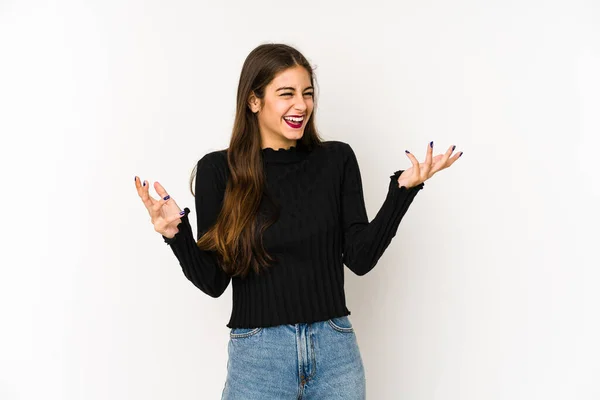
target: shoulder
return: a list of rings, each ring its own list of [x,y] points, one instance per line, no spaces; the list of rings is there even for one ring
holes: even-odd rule
[[[338,157],[344,161],[349,157],[354,157],[354,152],[351,146],[347,143],[342,141],[336,140],[331,140],[327,141],[323,141],[322,144],[323,147],[330,157]]]
[[[198,162],[200,164],[211,164],[215,166],[220,166],[227,163],[227,148],[222,150],[218,150],[210,151],[203,155]]]
[[[217,150],[211,151],[202,156],[197,163],[197,173],[205,174],[209,172],[217,176],[222,179],[226,179],[228,175],[227,148],[222,150]]]
[[[331,159],[335,159],[337,161],[335,163],[345,170],[349,168],[351,169],[358,168],[358,161],[355,153],[353,149],[350,144],[342,141],[334,140],[323,142],[328,151],[327,157]]]

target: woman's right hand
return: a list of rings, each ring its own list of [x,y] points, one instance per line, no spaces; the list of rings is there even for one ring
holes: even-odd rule
[[[170,197],[160,183],[155,182],[154,187],[161,199],[157,200],[149,195],[149,185],[147,181],[142,184],[137,176],[135,178],[135,185],[138,193],[148,211],[151,218],[151,223],[153,224],[155,231],[168,238],[173,238],[178,231],[177,226],[181,222],[181,218],[186,212],[181,210],[174,200]]]

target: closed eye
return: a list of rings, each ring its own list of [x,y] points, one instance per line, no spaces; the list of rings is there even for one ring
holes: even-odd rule
[[[314,93],[312,92],[308,92],[304,94],[307,95],[314,96]],[[283,93],[281,96],[294,95],[291,93]]]

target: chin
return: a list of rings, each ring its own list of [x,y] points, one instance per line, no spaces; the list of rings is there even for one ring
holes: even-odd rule
[[[287,133],[283,135],[286,139],[291,140],[298,140],[302,138],[303,136],[303,132],[299,132],[301,133]]]
[[[282,136],[289,140],[296,140],[301,139],[304,133],[304,129],[301,130],[296,132],[292,131],[288,129],[284,129],[281,133]]]

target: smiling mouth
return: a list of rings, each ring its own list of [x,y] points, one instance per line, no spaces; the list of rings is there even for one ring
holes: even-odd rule
[[[283,118],[285,121],[287,125],[294,129],[299,129],[303,124],[305,119],[305,115],[300,117],[285,117]]]

